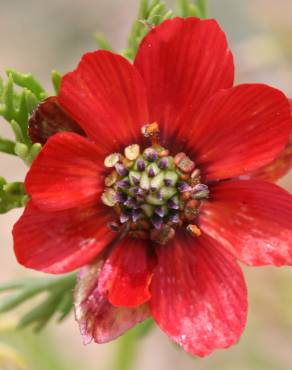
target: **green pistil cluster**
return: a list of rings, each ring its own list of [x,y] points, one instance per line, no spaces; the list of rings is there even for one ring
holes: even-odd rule
[[[102,201],[105,205],[116,208],[117,220],[110,224],[111,229],[118,232],[126,231],[134,238],[150,239],[159,243],[164,244],[174,236],[177,228],[184,224],[188,224],[187,229],[198,236],[200,229],[194,228],[193,221],[197,218],[201,200],[207,198],[209,194],[208,186],[200,183],[200,171],[195,168],[195,163],[184,153],[179,153],[174,157],[170,156],[168,150],[158,145],[153,145],[147,148],[141,154],[139,145],[134,144],[125,148],[124,154],[114,153],[107,156],[104,162],[105,166],[112,169],[111,173],[105,178],[105,190],[102,196]]]

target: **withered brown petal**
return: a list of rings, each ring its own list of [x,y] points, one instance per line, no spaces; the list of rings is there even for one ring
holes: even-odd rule
[[[48,139],[53,135],[59,132],[69,131],[70,132],[74,132],[83,136],[85,136],[85,134],[81,127],[68,115],[59,103],[56,96],[51,96],[40,103],[36,108],[32,114],[29,120],[29,135],[33,143],[39,142],[37,143],[45,144]]]

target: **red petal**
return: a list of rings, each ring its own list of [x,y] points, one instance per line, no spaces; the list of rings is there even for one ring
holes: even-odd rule
[[[247,293],[243,276],[239,267],[231,256],[220,251],[216,242],[204,236],[195,239],[189,236],[184,236],[180,239],[158,248],[158,266],[154,273],[151,292],[152,296],[150,303],[151,312],[161,329],[188,352],[200,356],[204,356],[218,348],[226,348],[237,342],[245,326],[247,310]]]
[[[292,166],[292,134],[290,134],[289,141],[284,149],[272,162],[265,166],[260,168],[257,170],[250,173],[245,176],[246,179],[250,178],[254,178],[272,182],[274,182],[278,180],[287,174],[290,170]],[[290,108],[292,114],[292,100],[289,99]]]
[[[292,231],[291,227],[292,219],[292,196],[284,190],[273,184],[254,180],[248,180],[246,181],[231,181],[214,186],[211,190],[211,201],[205,202],[200,213],[200,221],[202,230],[217,240],[237,258],[249,265],[292,265]]]
[[[147,242],[142,240],[136,240],[129,238],[122,240],[111,253],[104,265],[101,272],[99,284],[99,289],[104,292],[108,293],[108,300],[115,306],[119,306],[134,307],[148,301],[150,297],[149,287],[152,277],[152,273],[150,263],[150,257],[147,253]]]
[[[44,212],[40,210],[30,202],[26,208],[23,215],[15,225],[13,230],[14,242],[14,249],[18,262],[27,267],[34,269],[51,273],[62,273],[71,271],[87,263],[97,256],[99,252],[105,248],[113,239],[113,234],[106,226],[110,219],[110,215],[97,207],[85,209],[78,209],[54,212]]]
[[[55,134],[59,132],[69,131],[77,133],[81,135],[85,136],[84,132],[78,125],[64,110],[58,102],[57,97],[53,96],[46,99],[39,104],[36,108],[29,120],[29,135],[33,143],[38,143],[45,144],[48,139]]]
[[[186,137],[190,129],[190,125],[197,113],[199,107],[219,89],[232,87],[233,83],[234,68],[232,55],[228,47],[225,35],[215,20],[201,20],[197,18],[176,18],[164,22],[159,26],[150,31],[141,44],[135,60],[135,65],[140,72],[146,84],[150,111],[150,122],[157,121],[163,129],[163,140],[169,145],[169,141],[173,141],[174,149],[179,150],[177,133],[180,129]]]
[[[61,87],[59,97],[61,104],[80,125],[91,139],[93,140],[104,149],[105,153],[110,153],[119,149],[131,143],[140,141],[141,135],[140,130],[142,125],[148,122],[148,116],[146,100],[146,94],[144,84],[140,76],[133,66],[124,58],[107,51],[99,51],[85,54],[76,70],[65,75],[62,79]]]
[[[263,180],[271,182],[275,182],[287,174],[290,170],[292,166],[292,137],[290,134],[290,138],[288,143],[284,149],[272,162],[246,175],[242,175],[244,179],[254,178],[256,179]]]
[[[291,131],[292,119],[288,99],[280,91],[265,85],[257,84],[245,84],[218,93],[206,104],[200,110],[188,143],[189,147],[195,154],[198,165],[204,167],[208,179],[219,179],[237,176],[258,168],[272,161],[286,145]]]
[[[79,323],[80,328],[85,344],[89,343],[93,340],[98,343],[104,343],[112,340],[119,336],[132,327],[146,319],[149,315],[149,309],[147,304],[142,305],[134,308],[116,307],[110,304],[105,295],[101,294],[98,288],[98,278],[101,267],[101,263],[96,263],[82,269],[79,274],[79,282],[75,289],[75,308],[76,318]]]
[[[74,133],[59,133],[52,137],[47,143],[34,161],[25,181],[26,189],[31,196],[36,205],[46,210],[57,210],[69,208],[87,206],[100,201],[100,194],[104,186],[101,172],[103,167],[103,158],[100,154],[100,150],[97,146],[86,139]]]

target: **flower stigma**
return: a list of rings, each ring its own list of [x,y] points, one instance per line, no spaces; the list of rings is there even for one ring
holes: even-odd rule
[[[111,230],[139,239],[151,240],[164,245],[175,236],[176,232],[180,227],[184,227],[192,235],[198,237],[202,233],[195,222],[199,213],[201,202],[209,196],[208,186],[202,183],[200,171],[192,160],[184,152],[171,156],[169,150],[159,145],[159,127],[157,122],[142,126],[142,134],[151,141],[151,145],[142,151],[138,144],[131,144],[124,149],[124,154],[118,153],[112,153],[105,158],[104,166],[112,171],[105,178],[105,189],[101,197],[103,204],[114,209],[117,216],[115,221],[108,224]]]

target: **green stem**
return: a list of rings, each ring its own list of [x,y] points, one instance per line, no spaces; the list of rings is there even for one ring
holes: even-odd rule
[[[113,366],[113,369],[118,370],[130,370],[134,369],[135,358],[136,348],[137,350],[137,345],[139,341],[136,335],[136,331],[134,330],[130,330],[125,334],[121,337],[119,339],[117,345],[118,345],[117,350],[117,352],[115,358],[115,366]]]

